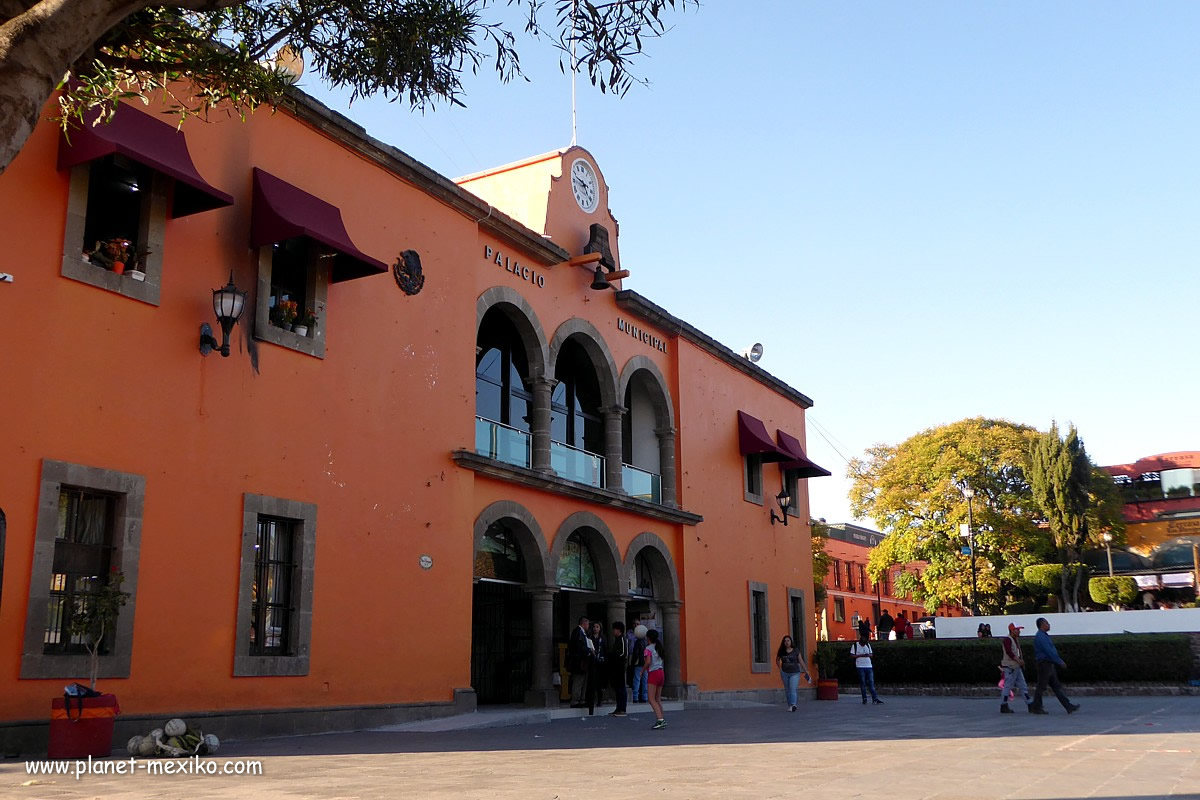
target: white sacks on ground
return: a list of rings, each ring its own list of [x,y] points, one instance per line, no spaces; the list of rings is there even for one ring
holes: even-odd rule
[[[184,735],[187,730],[186,724],[182,719],[176,718],[167,722],[163,730],[167,737],[176,737]]]
[[[217,736],[212,734],[208,734],[203,737],[203,744],[206,751],[209,755],[215,754],[219,748],[220,742]]]
[[[135,735],[128,740],[127,747],[127,753],[131,756],[136,756],[140,754],[140,748],[145,737],[139,735]]]

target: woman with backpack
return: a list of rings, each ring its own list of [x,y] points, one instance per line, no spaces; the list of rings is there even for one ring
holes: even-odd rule
[[[855,663],[859,676],[863,704],[867,704],[867,697],[868,687],[875,706],[882,704],[876,693],[874,679],[872,658],[873,650],[867,638],[863,635],[860,640],[851,646],[850,653],[855,659]]]
[[[657,631],[649,630],[646,635],[647,639],[643,659],[644,666],[648,674],[647,681],[649,685],[649,702],[656,715],[656,721],[652,729],[662,729],[666,727],[666,722],[661,699],[662,690],[665,682],[664,660],[661,651],[660,639]]]

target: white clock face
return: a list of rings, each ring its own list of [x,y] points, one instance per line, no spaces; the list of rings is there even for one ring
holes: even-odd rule
[[[591,165],[583,159],[576,159],[571,166],[570,172],[573,194],[580,208],[587,213],[591,213],[596,210],[599,200],[599,190],[597,177]]]

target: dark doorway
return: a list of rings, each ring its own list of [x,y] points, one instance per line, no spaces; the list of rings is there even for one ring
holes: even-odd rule
[[[509,704],[522,703],[532,682],[532,616],[530,599],[519,585],[479,580],[474,586],[473,597],[472,651],[472,683],[478,704]]]

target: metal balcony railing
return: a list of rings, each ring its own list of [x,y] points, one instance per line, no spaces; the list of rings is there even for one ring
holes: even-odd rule
[[[531,435],[527,432],[481,417],[476,417],[476,453],[513,465],[527,468],[531,467]]]
[[[622,479],[624,491],[630,496],[658,504],[661,504],[661,476],[627,464],[622,464]]]
[[[560,476],[569,480],[599,488],[603,488],[605,484],[605,457],[558,442],[551,442],[551,467]]]

